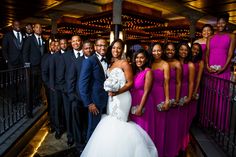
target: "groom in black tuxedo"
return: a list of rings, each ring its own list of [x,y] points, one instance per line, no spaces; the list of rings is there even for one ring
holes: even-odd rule
[[[108,66],[108,65],[105,58],[107,51],[107,44],[106,40],[102,39],[97,39],[95,43],[95,54],[87,59],[83,61],[80,75],[79,84],[79,89],[81,98],[85,107],[88,107],[88,123],[87,140],[90,140],[89,139],[100,120],[101,118],[102,113],[106,108],[108,98],[108,94],[105,91],[103,87],[104,82],[106,78],[106,73]]]

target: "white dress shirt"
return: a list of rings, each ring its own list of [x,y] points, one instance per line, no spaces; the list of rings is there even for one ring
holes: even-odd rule
[[[14,36],[15,34],[16,39],[18,39],[17,34],[18,33],[19,33],[20,37],[20,42],[22,42],[22,36],[21,32],[17,32],[18,31],[13,30]]]
[[[83,55],[83,54],[82,50],[78,51],[78,50],[73,49],[74,54],[77,59],[80,55],[81,58]]]

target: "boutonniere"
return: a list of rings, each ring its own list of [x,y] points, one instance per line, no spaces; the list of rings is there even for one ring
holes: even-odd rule
[[[43,41],[42,44],[45,45],[45,41]]]
[[[21,37],[24,39],[27,37],[24,35]]]

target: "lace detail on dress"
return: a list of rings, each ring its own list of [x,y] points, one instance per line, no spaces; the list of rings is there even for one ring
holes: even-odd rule
[[[123,96],[127,94],[126,92],[116,96],[110,97],[109,98],[107,108],[107,114],[118,119],[123,121],[127,121],[128,114],[127,116],[126,111],[127,109],[123,107],[125,106],[129,106],[124,102],[122,101],[126,99],[126,97],[123,98]],[[108,77],[104,83],[104,87],[105,91],[110,91],[114,92],[117,91],[125,85],[126,81],[123,70],[120,68],[115,68],[106,74],[108,74]]]
[[[112,101],[109,101],[110,106],[109,113],[107,113],[111,116],[123,121],[126,121],[126,117],[122,111],[120,109],[120,103],[119,98],[118,100],[116,96]]]

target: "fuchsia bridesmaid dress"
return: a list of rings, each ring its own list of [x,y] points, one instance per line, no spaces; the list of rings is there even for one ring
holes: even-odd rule
[[[180,142],[178,138],[180,133],[179,132],[179,113],[179,107],[177,106],[173,108],[168,109],[170,110],[168,112],[167,110],[166,123],[166,129],[165,148],[165,156],[170,157],[174,157],[178,156]],[[176,70],[175,68],[171,68],[170,71],[170,80],[169,84],[170,92],[170,99],[175,99],[176,97]]]
[[[179,107],[179,139],[180,143],[179,148],[184,151],[188,145],[189,141],[189,119],[188,119],[191,103],[191,102],[187,105]],[[189,70],[188,63],[182,65],[182,77],[181,92],[180,97],[183,98],[186,96],[188,96],[189,78]]]
[[[155,117],[155,115],[154,117],[156,107],[155,107],[152,96],[153,95],[149,94],[146,102],[144,108],[144,112],[142,116],[136,116],[132,114],[130,114],[130,119],[140,126],[148,133],[150,137],[154,140],[155,131],[154,126],[155,120],[154,122]],[[147,69],[144,70],[138,73],[134,76],[134,84],[131,90],[132,102],[132,107],[140,104],[142,97],[144,93],[144,89],[145,79],[146,73],[152,69],[147,68]]]
[[[214,88],[216,92],[214,94],[213,100],[210,102],[215,102],[213,103],[208,104],[211,112],[213,112],[211,117],[210,118],[213,122],[213,127],[217,127],[217,129],[224,130],[228,130],[229,124],[229,104],[230,106],[229,99],[226,98],[229,97],[229,91],[230,83],[226,80],[230,80],[230,74],[231,76],[230,70],[230,66],[228,66],[228,67],[223,73],[219,74],[209,74],[220,79],[214,79],[213,86],[212,88]],[[231,39],[229,34],[217,34],[212,37],[210,41],[209,58],[209,66],[214,65],[219,65],[222,67],[224,66],[227,60]]]
[[[155,144],[158,151],[159,157],[163,157],[166,147],[165,148],[166,130],[166,124],[167,124],[166,120],[167,112],[169,111],[158,111],[156,105],[161,103],[161,102],[165,101],[164,86],[164,71],[159,69],[155,69],[157,70],[153,70],[153,77],[154,77],[152,89],[151,93],[153,96],[155,108],[155,118],[154,129],[155,127],[154,143]]]

